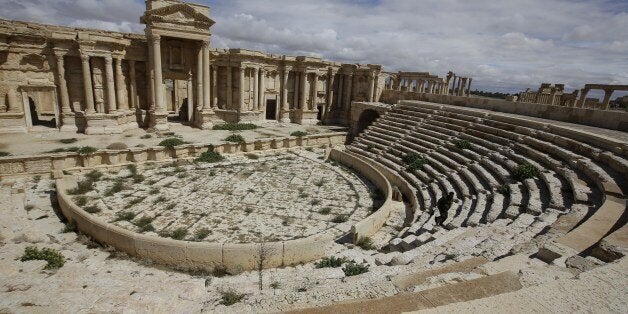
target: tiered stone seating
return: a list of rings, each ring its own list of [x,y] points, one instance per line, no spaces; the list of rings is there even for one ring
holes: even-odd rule
[[[421,211],[415,212],[414,223],[400,232],[399,238],[391,242],[391,249],[402,243],[400,250],[409,250],[414,245],[421,245],[437,238],[437,233],[442,229],[433,227],[436,201],[451,191],[455,192],[457,201],[450,209],[445,225],[449,229],[490,223],[499,219],[512,219],[514,224],[522,217],[542,217],[543,221],[538,222],[532,219],[530,226],[548,226],[548,217],[553,217],[549,223],[560,220],[559,214],[568,214],[572,206],[600,206],[606,193],[623,196],[624,177],[628,174],[628,162],[625,157],[628,153],[624,147],[609,139],[597,143],[590,140],[583,142],[580,135],[575,139],[570,138],[570,132],[563,129],[553,132],[555,127],[540,122],[494,114],[464,108],[419,102],[400,104],[381,117],[349,146],[350,150],[381,163],[398,173],[416,188]],[[542,171],[539,177],[518,182],[511,178],[510,173],[521,163],[530,163]],[[400,157],[411,152],[423,155],[429,161],[423,169],[409,172]],[[454,144],[454,140],[468,140],[472,146],[467,149],[460,149]],[[511,189],[507,196],[497,192],[506,186]],[[526,233],[529,239],[541,231],[531,227],[534,234]],[[370,144],[370,152],[365,152],[365,146]],[[524,213],[532,215],[520,216]]]

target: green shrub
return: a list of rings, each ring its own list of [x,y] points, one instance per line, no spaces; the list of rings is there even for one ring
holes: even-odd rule
[[[6,157],[11,155],[10,153],[2,151],[0,151],[0,157]]]
[[[509,185],[502,185],[498,187],[496,191],[501,194],[505,195],[506,196],[510,195],[511,191],[511,189]]]
[[[41,250],[34,246],[30,246],[25,249],[24,253],[21,258],[22,262],[26,261],[35,260],[44,260],[48,263],[43,269],[57,269],[63,266],[65,262],[65,259],[63,255],[55,249],[45,248]]]
[[[105,191],[105,196],[111,196],[125,189],[125,186],[123,182],[121,181],[116,181],[110,188]]]
[[[68,190],[68,194],[73,195],[77,195],[84,194],[93,190],[94,189],[94,185],[93,181],[86,179],[88,180],[84,180],[77,182],[77,187],[73,189]]]
[[[155,230],[154,226],[152,225],[152,221],[155,219],[152,217],[145,216],[134,222],[134,225],[138,227],[140,230],[140,232],[144,232],[153,231]]]
[[[529,163],[526,163],[519,165],[512,171],[511,176],[515,179],[521,181],[528,179],[534,178],[540,175],[540,171],[533,165]]]
[[[174,209],[176,207],[176,203],[172,203],[168,204],[165,208],[166,212],[167,211]]]
[[[81,207],[86,205],[88,201],[88,199],[87,197],[83,195],[78,195],[80,196],[75,196],[73,199],[74,203],[78,206]]]
[[[165,147],[169,149],[173,149],[176,146],[186,144],[186,142],[178,138],[169,138],[160,142],[158,145],[161,146]]]
[[[153,199],[153,203],[154,205],[165,202],[168,199],[164,196],[160,196],[154,200]]]
[[[214,125],[212,129],[215,130],[226,130],[230,131],[251,130],[259,128],[261,128],[260,127],[254,124],[250,123],[228,123],[224,124],[220,124]]]
[[[307,132],[301,131],[296,131],[289,134],[292,136],[298,137],[302,137],[307,136]]]
[[[149,192],[149,195],[154,195],[159,193],[159,189],[155,187],[153,187],[149,190],[148,194]]]
[[[237,143],[242,143],[246,141],[244,139],[241,135],[237,134],[234,134],[230,135],[224,139],[225,141]]]
[[[455,140],[454,143],[459,149],[471,149],[471,143],[467,140],[459,139],[461,140]]]
[[[331,212],[331,208],[330,207],[326,207],[321,209],[320,208],[319,213],[323,215],[327,215]]]
[[[346,258],[337,258],[333,256],[329,257],[326,257],[315,263],[315,267],[318,268],[336,268],[347,262]]]
[[[146,179],[145,178],[143,175],[139,174],[134,174],[132,177],[132,179],[133,183],[137,184],[142,182]]]
[[[93,170],[85,175],[85,177],[89,180],[93,182],[97,182],[98,181],[102,178],[103,174],[99,171],[97,170]]]
[[[129,221],[133,220],[136,216],[136,214],[132,212],[124,211],[120,211],[122,212],[117,212],[116,215],[115,221]]]
[[[208,152],[204,152],[194,161],[198,162],[209,163],[222,162],[225,158],[219,152],[211,151],[206,151]]]
[[[409,171],[413,171],[419,169],[423,169],[423,167],[427,162],[427,160],[420,155],[415,153],[411,153],[401,157],[405,164],[406,162],[407,168],[405,168]]]
[[[203,228],[196,230],[194,234],[194,238],[198,241],[200,241],[204,239],[210,234],[211,234],[211,230],[210,230],[207,228]]]
[[[367,264],[358,264],[352,261],[351,261],[346,264],[345,265],[342,269],[346,276],[353,276],[362,274],[368,272],[369,265]]]
[[[372,239],[369,237],[362,237],[357,241],[356,245],[361,248],[365,250],[371,250],[375,249]]]
[[[76,223],[73,221],[68,221],[65,225],[63,231],[62,229],[62,233],[69,233],[78,231]]]
[[[69,138],[67,139],[60,139],[59,142],[65,144],[69,144],[74,143],[78,141],[78,139],[74,138]]]
[[[142,136],[141,135],[140,139],[148,139],[152,138],[152,135],[150,134],[146,134]]]
[[[367,151],[372,151],[375,147],[374,145],[370,144],[368,144],[366,148]]]
[[[98,151],[98,149],[90,146],[82,146],[84,147],[80,147],[77,151],[80,155],[89,155],[93,154]]]
[[[177,240],[181,240],[187,235],[188,231],[187,229],[183,228],[177,228],[170,233],[170,237],[173,239]]]
[[[85,206],[84,210],[89,213],[97,213],[101,211],[101,210],[98,206],[94,205],[86,207]]]
[[[239,302],[245,297],[245,294],[240,294],[232,290],[229,290],[225,291],[220,291],[221,296],[221,300],[219,303],[226,306],[229,306]]]
[[[318,199],[314,199],[309,203],[314,206],[321,204],[320,203],[322,202]]]
[[[324,179],[321,179],[319,180],[314,183],[315,186],[320,187],[324,185],[325,181]]]
[[[140,197],[129,201],[124,207],[126,209],[130,208],[137,204],[141,202],[146,198],[144,197]]]
[[[347,215],[339,214],[340,215],[336,215],[332,220],[333,223],[343,223],[347,221],[349,217]]]

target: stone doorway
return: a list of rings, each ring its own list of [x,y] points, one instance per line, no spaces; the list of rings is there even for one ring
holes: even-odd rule
[[[318,105],[317,108],[318,111],[317,116],[317,120],[321,121],[322,119],[324,110],[324,106],[322,105]]]
[[[188,124],[193,122],[193,112],[192,103],[190,100],[189,90],[188,85],[191,83],[186,79],[164,79],[164,89],[165,95],[164,100],[166,108],[169,114],[168,121],[175,123]]]
[[[266,103],[266,117],[264,117],[268,120],[277,120],[277,100],[275,99],[271,100],[267,100]]]
[[[59,112],[56,100],[56,93],[54,92],[54,88],[47,86],[25,86],[21,88],[25,123],[27,128],[30,130],[36,130],[40,128],[59,128]]]

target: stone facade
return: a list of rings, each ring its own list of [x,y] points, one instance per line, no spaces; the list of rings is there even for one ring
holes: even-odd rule
[[[144,35],[62,27],[22,22],[0,20],[0,132],[28,132],[41,126],[89,134],[111,134],[138,127],[166,130],[173,121],[205,129],[211,128],[214,123],[267,120],[316,125],[319,121],[344,124],[349,120],[351,101],[376,101],[383,90],[385,76],[380,76],[381,65],[342,64],[311,57],[296,57],[275,55],[240,49],[211,49],[210,44],[210,27],[215,23],[209,17],[209,7],[172,0],[148,0],[146,12],[140,19],[146,26]]]
[[[472,82],[472,78],[466,77],[461,77],[450,71],[445,78],[441,78],[428,72],[409,72],[387,73],[388,76],[385,83],[385,89],[391,90],[422,93],[459,96],[469,96]]]
[[[580,90],[576,89],[571,93],[564,93],[564,84],[556,84],[553,86],[548,83],[543,83],[538,90],[533,92],[529,89],[519,94],[518,101],[523,102],[583,108],[609,110],[612,94],[616,91],[624,91],[628,90],[628,85],[587,84]],[[600,90],[604,91],[604,97],[601,102],[596,98],[588,98],[587,95],[590,90]]]

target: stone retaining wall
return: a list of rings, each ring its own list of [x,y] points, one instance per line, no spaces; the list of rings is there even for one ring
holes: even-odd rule
[[[380,230],[390,215],[392,208],[392,188],[390,183],[383,174],[361,158],[348,153],[333,149],[330,154],[330,158],[346,166],[351,168],[360,173],[364,176],[379,189],[385,194],[385,202],[379,209],[364,219],[352,226],[351,231],[353,244],[362,238],[371,236]]]
[[[0,158],[0,177],[6,176],[32,174],[44,174],[67,169],[100,166],[113,166],[131,163],[154,162],[159,162],[190,158],[195,158],[208,149],[209,144],[187,144],[178,146],[171,150],[160,146],[137,148],[131,148],[123,150],[102,150],[87,156],[76,153],[60,153],[40,155],[8,157]],[[214,150],[221,153],[228,153],[251,152],[272,149],[282,149],[301,146],[325,146],[344,145],[347,133],[341,132],[334,133],[319,134],[300,137],[268,138],[239,144],[233,143],[225,143],[221,145],[214,146]]]
[[[628,112],[559,106],[543,104],[514,102],[498,99],[431,94],[389,90],[385,90],[382,94],[380,101],[385,103],[394,104],[401,100],[414,100],[481,109],[491,110],[501,112],[548,119],[592,126],[622,131],[628,131]]]

